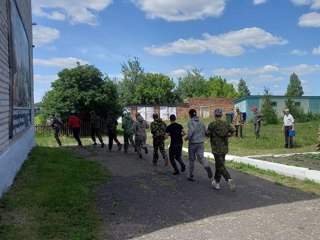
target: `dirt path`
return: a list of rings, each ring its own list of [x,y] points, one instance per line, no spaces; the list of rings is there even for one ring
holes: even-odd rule
[[[256,177],[230,169],[231,176],[235,179],[237,186],[237,192],[230,192],[226,182],[222,181],[220,191],[213,190],[205,173],[198,163],[195,174],[195,182],[186,181],[186,173],[176,176],[172,175],[172,166],[164,167],[161,161],[158,167],[152,166],[152,150],[149,146],[149,155],[140,160],[132,150],[127,154],[114,150],[110,152],[105,148],[89,148],[77,150],[81,155],[88,159],[99,162],[111,173],[112,177],[110,181],[96,189],[97,201],[103,217],[104,226],[103,239],[162,239],[181,239],[185,240],[222,239],[319,239],[320,233],[320,200],[318,196],[290,189]]]

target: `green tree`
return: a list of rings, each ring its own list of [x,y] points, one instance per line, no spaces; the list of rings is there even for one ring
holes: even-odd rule
[[[54,113],[61,117],[64,121],[68,118],[70,111],[76,111],[82,119],[86,120],[89,116],[89,112],[93,110],[103,117],[112,112],[118,116],[121,114],[122,109],[118,101],[118,96],[117,85],[106,76],[103,80],[101,71],[92,65],[82,65],[78,64],[75,68],[68,69],[64,69],[58,73],[58,79],[51,84],[52,89],[46,93],[42,100],[42,109],[45,116],[48,117]]]
[[[178,80],[177,92],[182,99],[192,98],[197,97],[208,97],[209,93],[207,87],[206,80],[202,73],[200,69],[194,68],[193,70],[189,71],[188,69],[187,74],[187,75],[183,77],[179,77]]]
[[[147,73],[143,79],[139,83],[136,89],[136,94],[133,101],[138,104],[160,104],[173,103],[179,101],[177,94],[174,92],[175,84],[168,76],[162,74],[154,73]]]
[[[300,81],[298,76],[294,73],[293,72],[290,76],[290,82],[287,87],[287,91],[285,95],[286,96],[291,97],[298,96],[302,96],[304,94],[302,84],[301,86],[301,81]]]
[[[241,78],[238,84],[238,90],[237,88],[238,94],[239,97],[250,96],[250,92],[249,89],[246,84],[246,81]]]
[[[136,91],[138,86],[143,79],[145,74],[143,69],[138,58],[134,57],[133,59],[129,59],[126,63],[121,64],[121,72],[124,78],[122,82],[119,83],[119,94],[121,101],[123,105],[134,104],[138,104],[137,102],[133,102],[136,96]]]
[[[209,91],[208,97],[217,98],[233,98],[237,97],[237,93],[232,84],[227,82],[226,79],[222,79],[220,76],[216,76],[214,77],[210,77],[208,81],[207,82],[207,88]]]
[[[264,88],[264,93],[263,100],[261,108],[262,108],[261,111],[263,117],[263,121],[267,124],[277,124],[278,122],[278,118],[275,109],[274,109],[272,104],[271,95],[268,88]]]

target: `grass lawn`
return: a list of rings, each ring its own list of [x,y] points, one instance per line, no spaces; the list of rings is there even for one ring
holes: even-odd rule
[[[99,214],[96,208],[95,199],[93,190],[94,186],[106,181],[107,177],[101,167],[95,163],[88,161],[76,156],[66,149],[62,148],[53,148],[46,146],[46,142],[50,139],[42,138],[37,140],[37,145],[31,152],[28,159],[17,176],[11,190],[4,195],[0,201],[0,240],[26,240],[30,239],[34,240],[55,239],[74,239],[81,240],[99,238],[99,227],[100,223]]]

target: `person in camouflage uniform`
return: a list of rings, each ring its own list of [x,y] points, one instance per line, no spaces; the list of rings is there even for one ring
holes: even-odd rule
[[[257,140],[260,136],[261,120],[262,117],[261,113],[256,109],[258,108],[254,106],[251,110],[252,110],[254,114],[253,120],[254,128],[254,132]]]
[[[320,127],[319,125],[318,138],[318,143],[316,149],[316,150],[320,150]]]
[[[146,155],[147,153],[148,155],[148,149],[146,145],[146,138],[147,140],[146,129],[150,128],[149,127],[149,125],[143,118],[140,114],[141,113],[137,113],[136,116],[136,120],[133,125],[132,128],[135,135],[135,140],[137,153],[140,159],[141,157],[142,159],[141,148],[144,149]]]
[[[54,134],[54,138],[55,138],[59,146],[63,146],[62,145],[61,141],[59,137],[61,129],[62,123],[56,116],[54,113],[52,116],[52,119],[50,121],[50,125]]]
[[[132,127],[134,122],[132,118],[130,113],[125,111],[123,114],[122,123],[122,127],[124,134],[124,152],[127,153],[129,146],[129,140],[131,144],[135,149],[135,143],[133,139],[133,131]]]
[[[100,133],[100,117],[93,111],[91,111],[90,114],[90,122],[91,134],[91,138],[94,143],[93,144],[94,146],[97,145],[95,136],[97,136],[101,144],[101,148],[105,147],[104,146],[104,143]]]
[[[222,175],[228,183],[231,191],[235,191],[235,185],[233,180],[230,175],[225,166],[225,157],[228,152],[228,137],[234,134],[235,130],[230,124],[226,122],[221,120],[222,114],[222,108],[217,108],[214,113],[215,117],[215,121],[211,122],[208,127],[206,134],[210,139],[211,146],[212,150],[215,160],[215,166],[216,170],[212,184],[215,189],[219,190],[220,188],[219,182],[220,182]]]
[[[108,139],[109,137],[108,147],[109,151],[111,151],[113,146],[113,141],[115,141],[118,147],[118,151],[120,151],[122,147],[122,145],[117,138],[117,127],[118,123],[116,117],[112,115],[108,115],[106,123],[107,123]]]
[[[154,150],[153,157],[153,165],[157,165],[158,159],[159,158],[158,153],[158,151],[159,149],[165,162],[165,166],[169,165],[168,164],[168,158],[164,147],[165,137],[165,133],[167,125],[161,118],[160,119],[158,113],[154,113],[153,116],[154,121],[152,122],[150,127],[152,135],[153,135],[153,146]]]
[[[243,123],[244,125],[243,115],[241,111],[240,112],[239,107],[237,107],[235,112],[234,113],[232,124],[235,126],[236,131],[235,133],[235,137],[238,137],[238,132],[240,132],[240,138],[243,138]]]

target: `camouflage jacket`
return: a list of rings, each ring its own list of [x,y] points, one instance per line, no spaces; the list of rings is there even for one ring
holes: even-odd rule
[[[146,129],[150,128],[149,127],[149,124],[144,120],[142,116],[138,116],[140,117],[137,117],[137,121],[135,121],[132,127],[134,133],[136,138],[146,138]]]
[[[154,138],[160,137],[164,137],[167,125],[166,124],[160,117],[159,119],[157,119],[152,122],[150,127],[151,131],[152,134]]]
[[[95,128],[99,128],[100,126],[100,120],[99,116],[95,115],[91,115],[90,119],[90,123],[91,127]]]
[[[134,122],[131,116],[129,115],[125,115],[122,119],[122,129],[124,130],[124,134],[129,135],[133,135],[133,131],[132,127]]]
[[[58,118],[54,118],[50,121],[50,125],[53,131],[60,131],[62,124],[62,123]]]
[[[117,127],[118,123],[116,118],[114,117],[108,117],[106,121],[106,125],[107,125],[108,132],[116,131],[117,129]]]
[[[237,126],[240,125],[242,125],[244,123],[243,119],[243,115],[241,111],[237,112],[236,110],[234,113],[233,119],[233,123],[232,121],[233,125]]]
[[[228,152],[228,137],[235,132],[235,129],[228,123],[224,121],[215,121],[210,123],[206,132],[206,136],[210,138],[211,147],[212,149],[212,153],[217,154],[227,154]]]
[[[258,124],[260,122],[261,124],[261,118],[262,116],[260,112],[259,111],[255,111],[254,114],[253,118],[253,122],[254,124]]]

